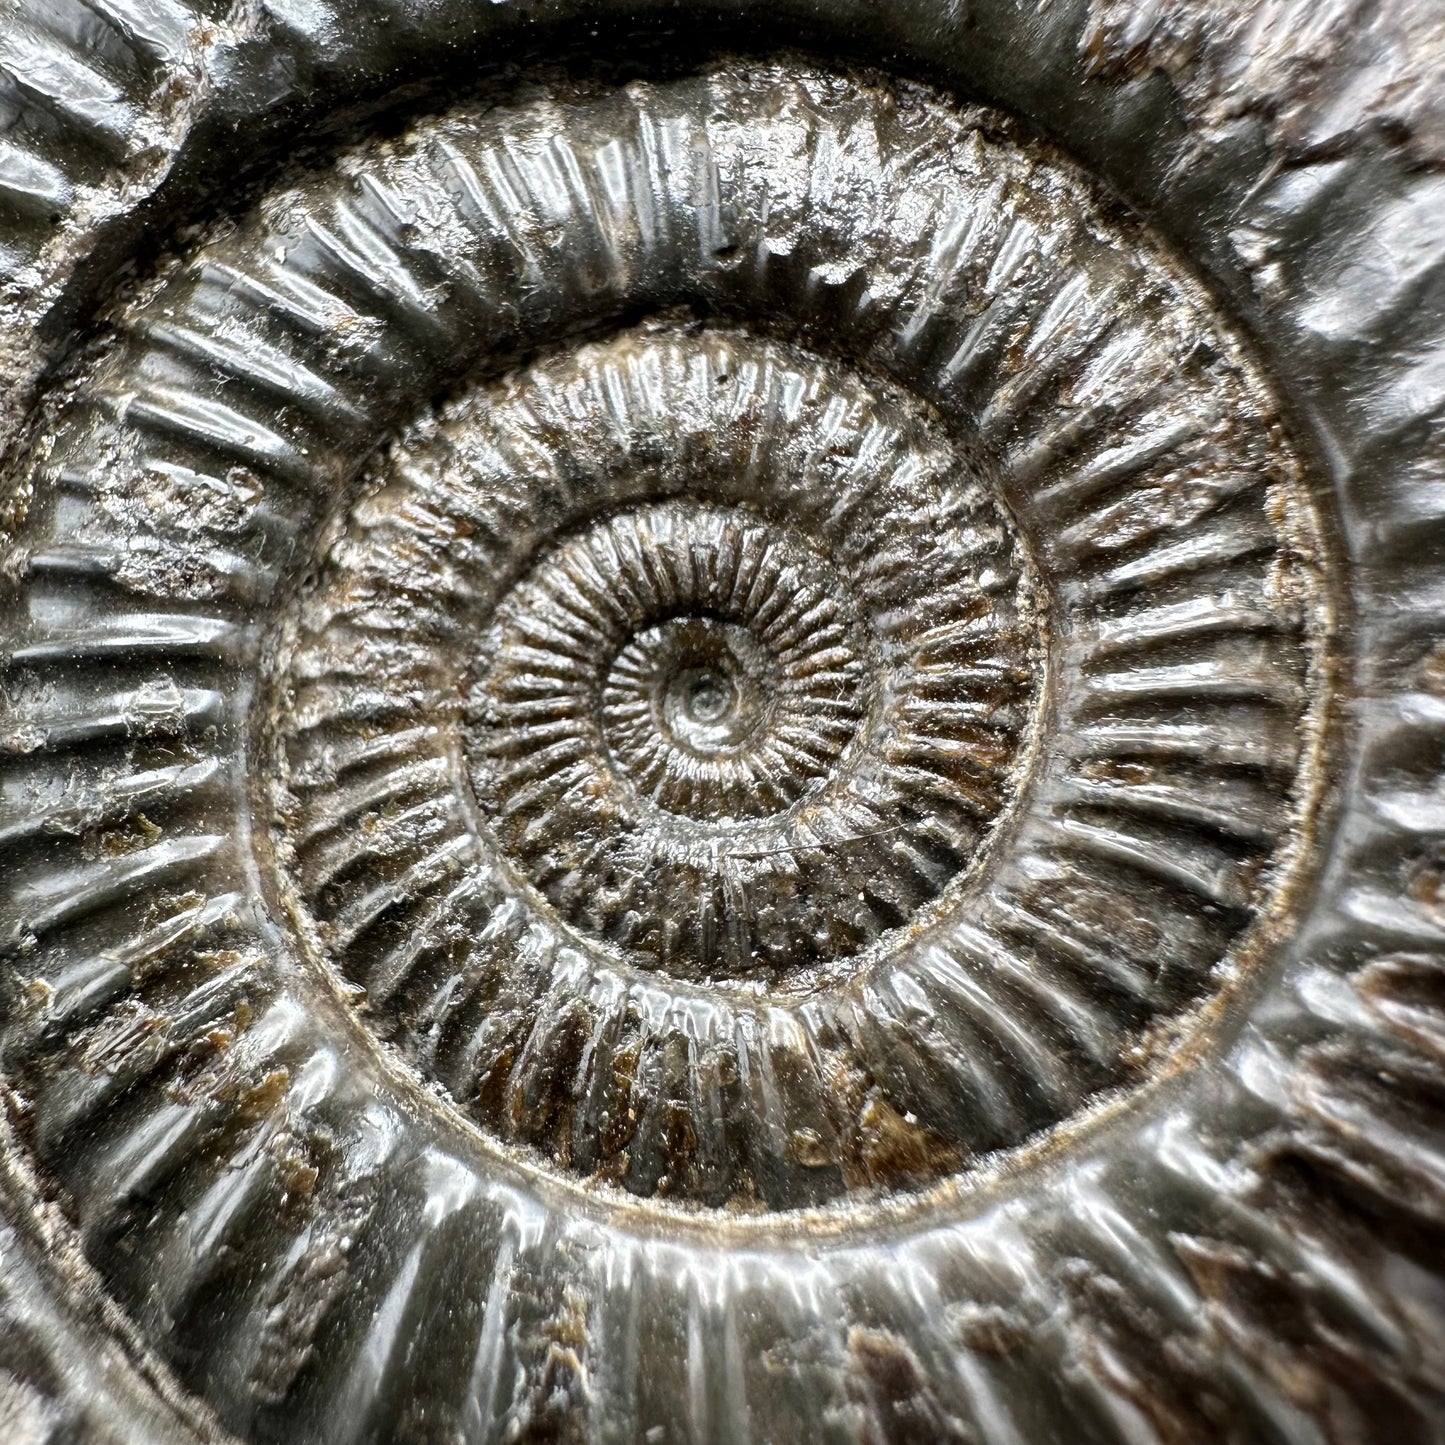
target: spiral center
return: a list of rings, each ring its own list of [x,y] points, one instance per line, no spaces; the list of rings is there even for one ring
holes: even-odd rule
[[[680,723],[699,729],[705,729],[724,720],[737,704],[736,690],[728,677],[709,670],[687,672],[674,681],[672,691],[680,695],[677,700],[680,716],[672,720],[675,731]],[[711,745],[711,738],[699,735],[694,740],[695,745]]]
[[[693,616],[654,629],[630,651],[667,657],[657,676],[654,711],[658,728],[677,745],[705,757],[737,751],[757,731],[767,711],[774,670],[764,649],[745,628],[711,618]]]

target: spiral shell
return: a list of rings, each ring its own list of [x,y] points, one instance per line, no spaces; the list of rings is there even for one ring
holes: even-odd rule
[[[1381,793],[1338,703],[1371,614],[1351,513],[1327,493],[1323,425],[1275,313],[1228,305],[1217,252],[1195,265],[1086,169],[1001,110],[823,60],[718,56],[702,63],[437,91],[286,170],[263,158],[255,203],[219,207],[111,303],[29,413],[7,466],[16,507],[3,607],[4,1066],[12,1092],[16,1199],[49,1194],[63,1280],[22,1288],[106,1301],[97,1328],[138,1362],[97,1408],[117,1430],[259,1440],[1053,1439],[1349,1439],[1368,1397],[1427,1440],[1435,1368],[1421,1347],[1434,1202],[1424,1070],[1436,1037],[1433,866],[1417,853],[1373,895],[1345,860],[1379,844],[1329,792],[1340,779],[1413,837],[1431,808],[1403,779],[1420,754],[1380,744]],[[217,44],[161,6],[127,52]],[[24,1418],[87,1431],[59,1388],[25,1386]],[[1297,261],[1236,225],[1266,295]],[[1258,180],[1251,226],[1288,209],[1297,179]],[[1355,925],[1393,944],[1362,954]]]

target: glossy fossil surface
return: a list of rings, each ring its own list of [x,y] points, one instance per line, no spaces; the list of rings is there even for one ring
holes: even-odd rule
[[[1087,94],[1020,77],[1062,55],[1112,77],[1199,25],[1199,7],[1103,7],[1088,17],[1045,6],[1027,63],[974,13],[975,56],[953,74],[1064,134],[1095,175],[1002,112],[819,55],[707,60],[625,80],[537,72],[477,95],[416,90],[408,110],[220,205],[111,303],[19,433],[6,474],[20,505],[6,562],[4,792],[8,1184],[23,1241],[47,1240],[54,1261],[16,1278],[12,1412],[26,1430],[269,1439],[1371,1439],[1429,1440],[1440,1419],[1433,1352],[1436,811],[1429,465],[1435,331],[1428,177],[1391,128],[1263,175],[1225,91],[1256,115],[1287,32],[1214,28],[1179,130],[1150,131],[1152,80]],[[91,23],[26,20],[29,49],[88,40],[112,101],[71,67],[45,118],[22,106],[14,254],[36,280],[9,314],[39,329],[79,293],[26,195],[72,204],[67,167],[104,175],[95,117],[203,55],[214,97],[156,113],[159,129],[271,102],[255,77],[316,45],[314,96],[406,77],[441,18],[366,40],[371,19],[300,8],[263,43],[162,10],[118,27],[130,92]],[[104,1336],[134,1368],[91,1399],[62,1363]],[[1293,80],[1273,114],[1291,144],[1325,125]],[[89,195],[98,255],[125,233],[100,179]],[[1365,110],[1419,121],[1429,85],[1400,85]],[[169,194],[205,189],[206,162],[185,163]]]

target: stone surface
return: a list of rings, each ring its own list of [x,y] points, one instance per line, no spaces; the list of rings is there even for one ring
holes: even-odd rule
[[[1439,1338],[1442,857],[1439,479],[1443,461],[1439,28],[1427,7],[1076,3],[731,8],[715,17],[603,4],[188,8],[168,0],[10,3],[0,23],[0,331],[8,531],[0,574],[0,1036],[7,1116],[0,1183],[0,1436],[28,1440],[784,1440],[1431,1442],[1445,1423]]]

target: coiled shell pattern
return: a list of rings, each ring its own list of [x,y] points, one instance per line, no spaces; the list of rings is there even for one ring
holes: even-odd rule
[[[1197,73],[1148,71],[1207,6],[1102,3],[1086,18],[1042,3],[1023,59],[993,7],[900,6],[895,48],[863,29],[701,33],[685,58],[638,14],[597,31],[597,55],[549,67],[513,12],[224,18],[97,0],[74,25],[29,13],[0,51],[18,105],[0,197],[15,335],[7,411],[0,799],[0,1041],[8,1097],[0,1245],[20,1261],[0,1303],[0,1402],[25,1440],[1332,1441],[1437,1438],[1439,1177],[1438,689],[1431,468],[1438,462],[1438,176],[1388,123],[1315,153],[1228,109],[1229,46],[1259,45],[1258,90],[1290,47],[1285,28],[1220,33]],[[238,198],[200,151],[257,145]],[[462,74],[494,39],[516,67]],[[1433,91],[1400,87],[1417,122]]]

